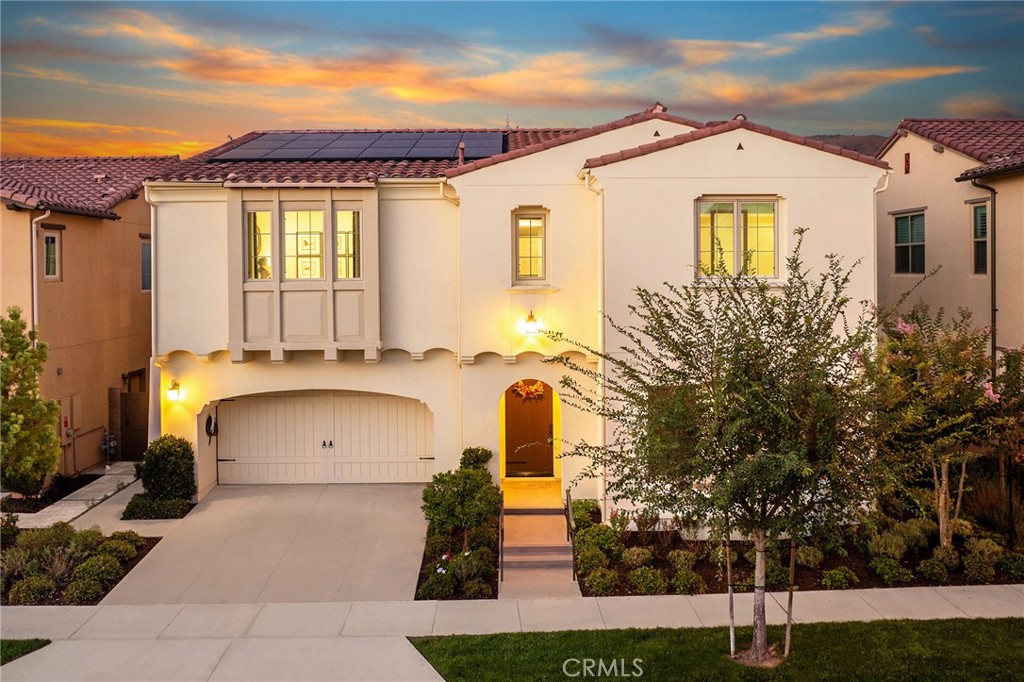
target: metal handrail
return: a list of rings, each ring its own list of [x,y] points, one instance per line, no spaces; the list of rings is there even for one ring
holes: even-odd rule
[[[498,525],[499,542],[498,547],[499,577],[499,581],[504,581],[504,542],[505,538],[504,525],[504,492],[501,490],[500,495]]]
[[[572,512],[572,502],[571,489],[567,488],[565,494],[565,512],[566,520],[567,540],[570,544],[572,559],[572,580],[577,581],[577,569],[575,547],[575,541],[576,527]]]

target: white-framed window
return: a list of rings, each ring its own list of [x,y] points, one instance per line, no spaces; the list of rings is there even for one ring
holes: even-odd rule
[[[335,210],[336,274],[336,279],[361,279],[361,251],[360,212],[355,210]]]
[[[140,243],[141,288],[142,292],[150,292],[152,289],[152,245],[150,239],[142,239]]]
[[[517,284],[533,284],[542,283],[548,280],[547,255],[547,229],[549,214],[548,210],[538,207],[522,207],[513,211],[513,236],[514,248],[513,281]]]
[[[284,279],[295,280],[324,279],[324,210],[283,210],[284,262]]]
[[[61,232],[54,230],[45,230],[43,233],[43,276],[45,281],[60,281],[62,277],[61,258]]]
[[[977,275],[986,275],[988,270],[987,204],[976,204],[971,207],[972,213],[972,247],[973,273]]]
[[[750,198],[703,198],[698,201],[698,247],[701,273],[712,275],[731,275],[738,272],[761,277],[775,277],[777,273],[778,200],[774,199]]]
[[[926,266],[925,241],[925,217],[924,212],[899,215],[895,216],[894,224],[895,232],[894,238],[895,246],[894,259],[895,265],[894,269],[896,274],[924,274]]]
[[[247,279],[252,280],[272,280],[274,259],[273,253],[272,214],[270,210],[247,210],[246,215],[247,255]]]

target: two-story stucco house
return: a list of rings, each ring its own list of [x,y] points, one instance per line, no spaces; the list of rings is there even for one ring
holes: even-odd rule
[[[584,464],[559,457],[563,441],[601,442],[608,424],[563,404],[558,394],[560,369],[542,359],[576,350],[534,332],[537,328],[557,330],[593,348],[615,350],[620,344],[601,314],[624,321],[634,286],[691,281],[698,263],[708,259],[716,236],[737,268],[743,250],[753,251],[757,275],[780,278],[796,227],[808,227],[804,254],[810,266],[822,265],[827,252],[863,260],[850,290],[854,300],[875,299],[874,193],[886,171],[881,161],[737,119],[709,125],[671,115],[657,103],[646,111],[589,129],[256,131],[184,162],[145,186],[154,214],[154,361],[162,375],[160,429],[197,443],[199,490],[226,483],[420,481],[456,465],[463,446],[485,445],[497,453],[491,469],[497,479],[532,476],[569,481]],[[600,496],[601,481],[587,481],[578,494]]]
[[[1024,346],[1024,130],[1024,119],[903,119],[878,156],[893,168],[886,191],[879,194],[877,205],[879,301],[887,305],[896,303],[924,274],[940,266],[939,272],[919,286],[905,304],[909,306],[920,300],[954,313],[959,307],[970,309],[976,326],[993,326],[992,344],[1003,348]]]
[[[71,475],[105,460],[106,453],[100,451],[105,434],[113,436],[118,448],[108,454],[127,459],[139,458],[146,447],[148,431],[148,371],[151,351],[150,234],[150,209],[141,194],[143,180],[178,162],[177,157],[5,157],[0,168],[0,262],[0,308],[20,307],[28,324],[37,329],[49,348],[49,357],[39,381],[43,397],[61,401],[60,431],[62,448],[58,472]]]

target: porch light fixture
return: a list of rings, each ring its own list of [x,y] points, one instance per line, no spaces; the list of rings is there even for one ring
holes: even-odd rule
[[[539,331],[540,326],[538,321],[534,315],[533,311],[531,310],[523,325],[523,330],[526,335],[536,335]]]
[[[183,392],[178,381],[176,380],[172,380],[168,388],[167,393],[168,400],[172,402],[178,402],[183,396]]]

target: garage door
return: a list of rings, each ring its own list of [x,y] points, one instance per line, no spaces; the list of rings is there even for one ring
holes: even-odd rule
[[[315,393],[253,396],[223,401],[217,407],[219,431],[217,448],[219,484],[370,482],[416,482],[429,480],[433,473],[433,415],[425,405],[417,400],[387,395],[346,393]]]

